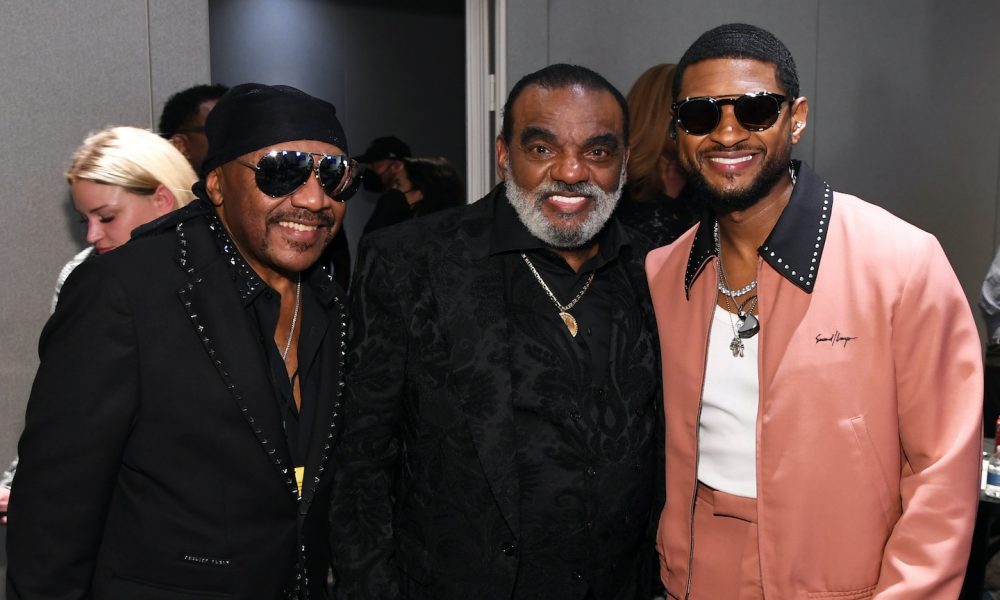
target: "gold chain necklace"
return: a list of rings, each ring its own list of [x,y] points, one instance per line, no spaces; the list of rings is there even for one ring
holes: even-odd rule
[[[521,253],[521,256],[536,279],[548,296],[559,310],[559,315],[572,337],[576,337],[578,330],[578,325],[574,317],[568,312],[572,307],[576,305],[589,288],[595,277],[595,272],[591,272],[584,286],[572,301],[565,305],[561,304],[543,279],[525,253]]]

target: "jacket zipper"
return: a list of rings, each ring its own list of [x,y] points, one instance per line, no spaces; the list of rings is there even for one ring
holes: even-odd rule
[[[689,531],[690,531],[685,600],[689,599],[693,580],[694,523],[694,516],[697,498],[698,476],[698,468],[700,461],[700,421],[702,412],[704,389],[706,381],[706,370],[711,334],[714,324],[715,298],[713,298],[709,320],[709,326],[706,335],[705,351],[702,371],[701,392],[699,396],[696,424],[695,470],[695,479],[690,502],[689,523]]]
[[[755,437],[757,441],[755,449],[755,463],[756,497],[758,510],[756,515],[758,532],[758,541],[757,546],[761,592],[764,593],[764,561],[759,542],[761,529],[759,509],[760,505],[761,475],[762,471],[760,462],[761,450],[763,439],[762,432],[763,414],[765,407],[763,380],[762,376],[765,345],[764,341],[765,333],[762,326],[758,336],[758,359],[757,368],[758,390],[758,409],[755,427]],[[758,257],[757,266],[757,278],[759,282],[763,261],[763,257]],[[758,282],[758,302],[756,307],[758,311],[758,317],[761,313],[760,291]]]

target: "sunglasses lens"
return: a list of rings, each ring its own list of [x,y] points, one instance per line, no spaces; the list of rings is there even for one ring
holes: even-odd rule
[[[752,131],[760,131],[771,127],[776,121],[780,113],[780,102],[771,95],[759,95],[757,96],[744,96],[738,99],[734,107],[735,115],[740,124],[746,129]]]
[[[719,123],[719,108],[714,102],[708,99],[702,98],[700,99],[693,99],[682,103],[677,110],[677,118],[685,131],[693,135],[704,135],[710,133]]]
[[[343,183],[344,178],[347,172],[349,159],[345,156],[341,156],[327,155],[319,162],[319,175],[324,191],[329,197],[341,200],[338,194]]]
[[[356,163],[351,168],[350,172],[347,176],[350,180],[346,182],[342,182],[342,188],[336,195],[331,197],[339,201],[343,202],[351,198],[357,191],[361,187],[362,179],[357,173],[358,167]]]
[[[255,181],[262,192],[273,197],[281,197],[289,195],[303,185],[312,173],[313,160],[311,154],[293,151],[279,151],[268,154],[261,158],[257,166]]]

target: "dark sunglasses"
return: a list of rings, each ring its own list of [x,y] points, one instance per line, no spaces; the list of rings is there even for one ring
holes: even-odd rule
[[[274,150],[263,156],[255,165],[242,161],[236,161],[255,171],[255,182],[259,189],[269,196],[277,198],[292,194],[307,182],[310,176],[315,174],[327,196],[336,201],[343,202],[350,198],[356,191],[361,177],[355,177],[359,164],[345,155],[329,155],[289,150]],[[318,163],[313,157],[319,157]]]
[[[757,92],[738,96],[722,97],[705,96],[701,97],[690,97],[671,105],[678,125],[688,134],[701,136],[712,132],[718,125],[721,119],[722,105],[733,105],[735,118],[743,128],[749,131],[762,131],[771,127],[780,116],[782,104],[786,101],[787,96],[766,92]]]

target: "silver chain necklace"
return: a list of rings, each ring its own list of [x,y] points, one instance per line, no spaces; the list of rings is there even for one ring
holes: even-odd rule
[[[716,252],[719,257],[719,276],[717,284],[719,292],[728,297],[734,299],[747,293],[756,288],[757,284],[756,278],[740,289],[734,290],[729,289],[722,269],[721,248],[721,244],[718,220],[715,220],[713,233]]]
[[[552,291],[540,275],[525,253],[521,253],[521,256],[536,279],[548,296],[559,310],[559,315],[572,337],[576,337],[578,330],[578,325],[575,319],[568,311],[577,304],[589,288],[595,277],[595,272],[591,272],[584,286],[572,301],[565,305],[560,303]]]
[[[734,357],[743,357],[745,352],[743,339],[748,339],[759,333],[760,329],[759,321],[752,313],[757,303],[757,295],[752,296],[737,306],[734,306],[735,298],[745,294],[754,289],[757,284],[756,278],[746,286],[738,290],[729,290],[724,273],[721,252],[721,245],[718,220],[714,225],[714,235],[715,249],[718,256],[718,291],[723,294],[728,310],[733,331],[733,339],[729,345]],[[733,318],[734,311],[739,321],[738,327]]]
[[[737,290],[730,290],[723,269],[719,221],[715,220],[713,232],[715,248],[718,258],[718,277],[717,286],[718,290],[724,297],[734,335],[730,347],[734,357],[743,357],[746,350],[742,340],[751,338],[760,332],[760,324],[758,318],[752,314],[758,302],[758,296],[754,295],[735,306],[735,298],[750,292],[757,287],[756,277],[747,285]],[[793,188],[797,182],[797,175],[791,162],[788,169]],[[734,311],[739,321],[739,326],[733,319]]]
[[[299,274],[296,285],[296,299],[294,307],[292,321],[288,336],[285,346],[281,354],[283,361],[287,362],[287,358],[292,342],[300,308],[301,294],[301,274]]]

